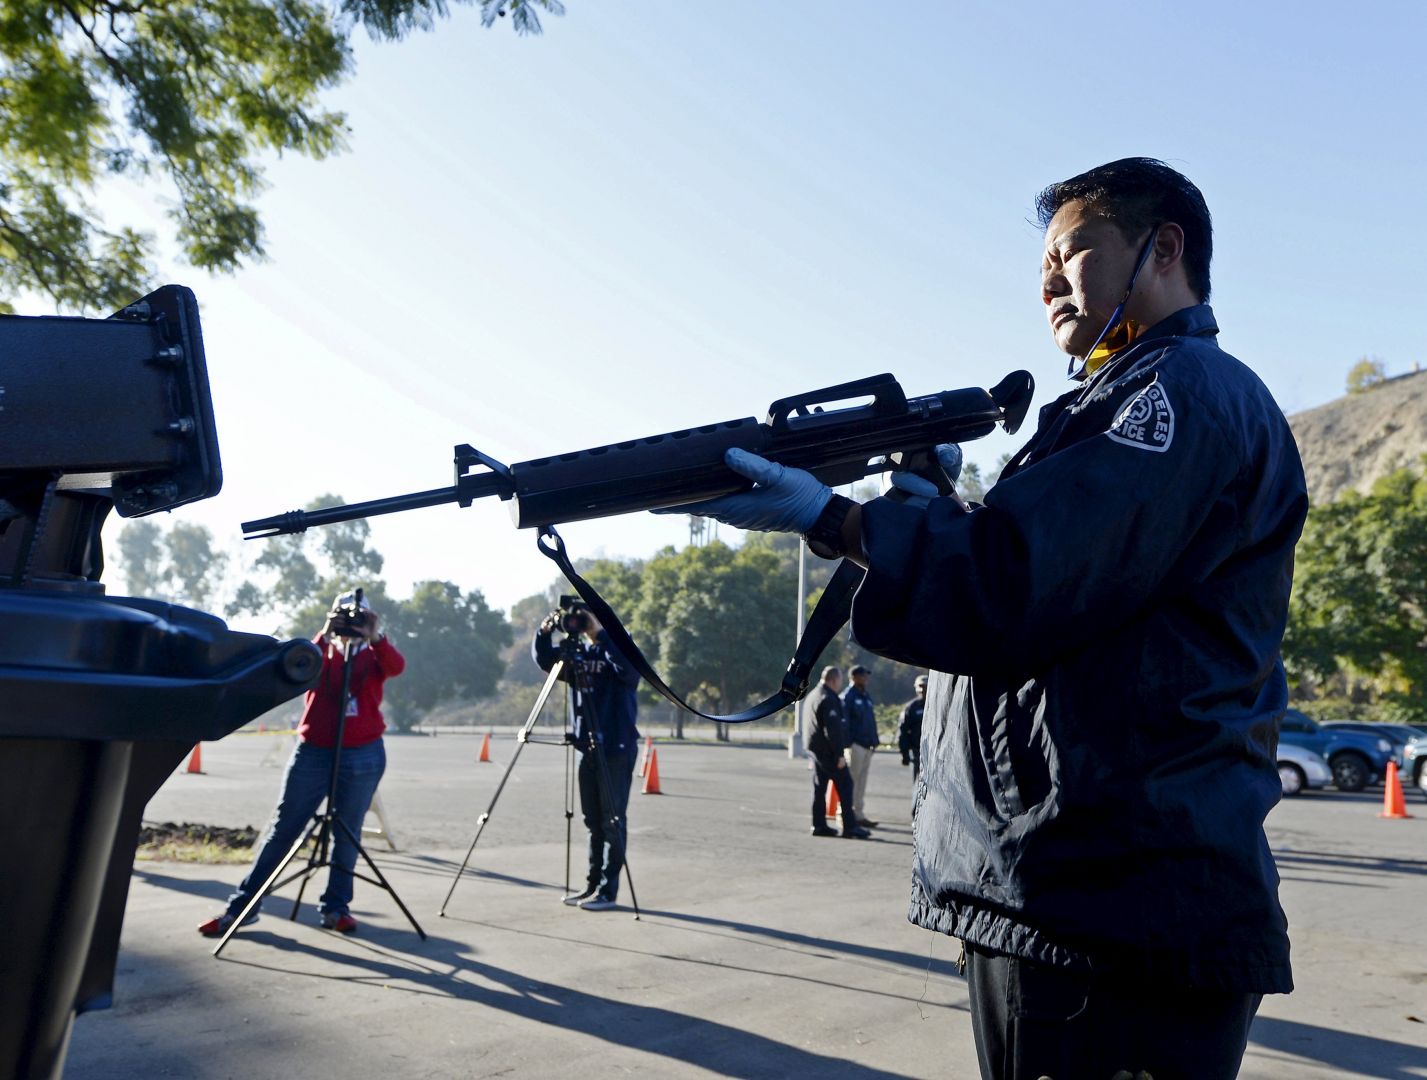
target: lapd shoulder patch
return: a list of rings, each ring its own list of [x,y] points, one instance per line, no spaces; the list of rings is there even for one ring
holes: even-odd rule
[[[1174,411],[1163,387],[1155,382],[1133,398],[1120,413],[1106,433],[1110,439],[1126,445],[1157,452],[1167,451],[1172,443],[1175,427]]]

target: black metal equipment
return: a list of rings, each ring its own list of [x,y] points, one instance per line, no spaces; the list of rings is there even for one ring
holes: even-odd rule
[[[388,892],[423,941],[427,936],[397,893],[370,857],[360,840],[361,822],[355,822],[355,829],[335,812],[341,754],[350,690],[351,665],[354,637],[348,634],[343,637],[343,666],[334,749],[325,804],[264,883],[233,921],[213,950],[213,956],[218,956],[252,912],[256,911],[267,895],[293,880],[301,881],[289,918],[295,921],[308,878],[333,864],[331,854],[333,829],[340,829],[375,876],[370,878],[358,873],[353,875]],[[283,873],[309,840],[314,840],[313,852],[304,868],[285,878]],[[363,589],[356,589],[354,609],[361,609]]]
[[[153,600],[104,596],[100,529],[111,506],[132,517],[212,496],[221,488],[221,472],[196,303],[189,289],[168,285],[107,319],[0,316],[0,406],[5,435],[0,447],[0,834],[0,920],[6,943],[0,963],[0,1077],[58,1078],[75,1014],[108,1006],[140,819],[147,801],[199,740],[214,740],[308,688],[321,668],[312,643],[232,632],[215,616]]]
[[[747,489],[752,484],[724,465],[724,452],[736,446],[788,466],[807,470],[833,487],[893,468],[934,469],[936,444],[968,442],[989,435],[999,424],[1008,434],[1017,431],[1031,400],[1034,382],[1028,372],[1016,371],[991,390],[968,388],[908,399],[892,374],[884,374],[775,401],[763,423],[749,417],[524,462],[507,466],[466,444],[456,446],[454,486],[344,506],[290,512],[242,524],[247,539],[300,532],[309,527],[454,502],[465,508],[478,498],[494,495],[509,502],[516,526],[530,528],[691,503]],[[827,407],[868,398],[870,402],[844,407]]]
[[[550,742],[532,737],[532,732],[555,686],[569,672],[573,695],[589,694],[589,676],[580,658],[576,635],[568,632],[561,642],[561,656],[553,665],[517,738],[516,748],[485,810],[478,819],[476,832],[463,860],[454,876],[438,915],[443,918],[456,888],[466,871],[475,849],[525,745],[530,742]],[[587,740],[585,752],[595,755],[595,775],[602,809],[606,814],[605,824],[613,836],[621,836],[621,826],[628,827],[613,810],[610,775],[599,733],[597,729],[583,732],[581,737]],[[570,695],[566,694],[565,736],[559,743],[567,748],[565,789],[566,795],[565,817],[567,825],[565,891],[570,892],[570,857],[573,798],[569,759],[577,740],[570,713]],[[629,890],[635,919],[639,919],[639,908],[624,844],[621,840],[621,860]]]

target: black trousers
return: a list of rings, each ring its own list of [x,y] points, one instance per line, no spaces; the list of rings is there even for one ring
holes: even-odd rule
[[[827,828],[826,811],[826,791],[828,783],[832,782],[837,792],[841,807],[844,830],[851,828],[855,823],[853,808],[853,784],[850,770],[845,763],[841,768],[828,769],[814,759],[812,823],[815,828]]]
[[[1155,1080],[1231,1080],[1238,1075],[1251,1023],[1261,1001],[1261,995],[1113,982],[1104,978],[989,953],[968,945],[966,973],[977,1055],[983,1080],[1110,1080],[1123,1072],[1133,1076],[1145,1071]]]
[[[611,901],[617,898],[628,838],[627,812],[637,752],[632,746],[624,750],[605,751],[603,761],[607,774],[610,804],[606,805],[601,796],[603,786],[598,771],[601,759],[592,752],[581,752],[577,774],[583,821],[589,832],[589,863],[587,886]]]

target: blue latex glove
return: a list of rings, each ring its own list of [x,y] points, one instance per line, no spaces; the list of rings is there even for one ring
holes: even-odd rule
[[[756,488],[697,503],[660,509],[652,512],[665,514],[674,513],[711,517],[720,522],[745,530],[804,533],[812,526],[833,494],[830,488],[807,472],[782,465],[735,447],[725,452],[725,463],[733,471],[755,482]]]
[[[893,472],[889,478],[890,485],[902,493],[901,501],[909,505],[919,507],[927,505],[932,498],[937,497],[940,493],[933,482],[912,472]],[[953,483],[959,478],[963,463],[963,452],[958,444],[939,444],[934,451],[939,464]]]

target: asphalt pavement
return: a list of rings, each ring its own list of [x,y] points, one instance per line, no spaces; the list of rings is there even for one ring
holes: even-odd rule
[[[387,893],[359,881],[354,908],[361,931],[347,938],[316,926],[314,881],[294,922],[290,886],[216,958],[194,927],[218,910],[245,868],[141,861],[134,872],[112,1009],[76,1020],[65,1076],[71,1080],[141,1077],[233,1078],[700,1077],[977,1077],[956,942],[905,922],[911,849],[909,772],[892,752],[875,756],[867,812],[882,823],[870,842],[808,836],[809,771],[776,746],[658,743],[662,795],[633,795],[629,854],[640,918],[625,882],[619,910],[591,914],[558,903],[566,877],[566,750],[553,744],[525,747],[445,912],[437,913],[516,744],[508,732],[494,739],[492,763],[478,763],[479,737],[387,737],[389,765],[380,793],[398,852],[371,835],[367,847],[429,937],[422,942]],[[1319,791],[1285,801],[1268,819],[1290,922],[1297,991],[1266,999],[1252,1032],[1244,1078],[1427,1077],[1427,800],[1409,792],[1410,821],[1381,821],[1381,789],[1354,795]],[[203,748],[204,775],[175,774],[150,804],[147,819],[262,826],[272,808],[290,736],[237,735]],[[576,809],[570,868],[578,880],[585,859]]]

